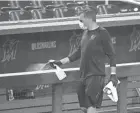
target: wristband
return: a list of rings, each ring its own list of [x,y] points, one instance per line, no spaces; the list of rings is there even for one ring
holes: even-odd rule
[[[111,67],[111,74],[116,74],[116,67]]]
[[[69,63],[70,61],[68,57],[62,59],[59,61],[63,64]]]
[[[115,72],[111,72],[111,75],[116,75],[116,73]]]

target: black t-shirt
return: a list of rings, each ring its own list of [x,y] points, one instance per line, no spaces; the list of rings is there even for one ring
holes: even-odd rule
[[[105,76],[105,65],[106,57],[107,55],[110,60],[110,66],[116,66],[116,57],[114,48],[112,43],[111,38],[108,32],[105,28],[99,27],[95,30],[90,30],[92,31],[85,30],[83,33],[82,40],[81,38],[81,43],[78,49],[73,54],[69,56],[70,61],[72,62],[80,58],[81,58],[80,63],[80,67],[81,77],[84,78],[88,76],[95,75],[101,75]]]

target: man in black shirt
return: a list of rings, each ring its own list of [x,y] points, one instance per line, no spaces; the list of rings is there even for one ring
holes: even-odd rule
[[[79,102],[81,109],[85,110],[89,113],[96,113],[96,108],[100,108],[102,103],[103,96],[103,92],[105,77],[105,69],[106,57],[107,55],[110,60],[111,72],[110,81],[112,81],[114,86],[116,86],[118,81],[116,74],[116,57],[114,48],[112,43],[111,38],[108,32],[105,28],[99,26],[96,22],[96,10],[91,10],[81,13],[80,16],[79,21],[81,22],[80,27],[84,29],[83,35],[81,39],[81,43],[77,50],[71,55],[59,61],[50,62],[50,66],[54,67],[53,63],[54,64],[61,66],[60,65],[75,61],[81,58],[80,63],[80,68],[81,82],[77,90]]]

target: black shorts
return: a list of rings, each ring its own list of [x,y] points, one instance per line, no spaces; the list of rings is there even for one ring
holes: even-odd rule
[[[87,108],[93,106],[91,107],[100,108],[102,103],[103,97],[103,92],[105,77],[103,76],[91,76],[89,77],[83,81],[81,82],[80,83],[77,91],[79,103],[81,108],[82,107]]]

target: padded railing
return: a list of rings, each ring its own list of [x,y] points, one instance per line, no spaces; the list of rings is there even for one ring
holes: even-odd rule
[[[44,84],[51,84],[53,85],[52,101],[52,113],[62,113],[63,109],[62,110],[63,105],[63,101],[62,97],[63,93],[63,86],[64,82],[65,84],[73,82],[79,81],[79,68],[65,68],[67,69],[62,69],[66,72],[67,76],[68,77],[61,81],[59,81],[54,72],[56,71],[54,70],[36,71],[29,72],[11,73],[4,74],[0,74],[1,83],[0,87],[13,87],[20,83],[22,80],[23,79],[19,79],[16,82],[14,78],[19,77],[28,77],[32,76],[34,78],[31,80],[36,81],[36,77],[35,75],[41,74],[45,75],[45,78],[47,79],[42,80],[39,82],[31,82],[30,85],[33,84],[39,84],[37,83]],[[127,94],[128,88],[139,88],[140,86],[140,81],[139,83],[140,77],[140,64],[139,62],[137,63],[131,63],[121,64],[117,64],[117,76],[118,76],[120,81],[121,81],[120,85],[118,86],[118,90],[119,100],[117,104],[117,109],[117,113],[127,113],[127,109],[128,111],[131,110],[140,109],[139,101],[135,101],[135,105],[133,106],[128,105],[135,99],[132,100],[132,99],[127,100]],[[98,110],[101,112],[111,112],[116,111],[115,107],[114,109],[104,109]],[[106,74],[109,75],[110,71],[110,67],[108,66],[106,66]],[[110,103],[110,105],[116,105],[115,103]],[[107,105],[108,104],[109,106],[109,103],[105,104]],[[11,80],[10,83],[9,80]],[[9,83],[10,84],[6,84],[7,83]],[[76,106],[75,110],[77,108]]]

